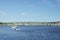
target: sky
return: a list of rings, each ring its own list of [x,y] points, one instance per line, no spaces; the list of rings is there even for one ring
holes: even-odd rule
[[[0,0],[0,22],[49,22],[60,21],[60,0]]]

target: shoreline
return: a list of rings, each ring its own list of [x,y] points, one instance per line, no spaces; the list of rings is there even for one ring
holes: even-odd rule
[[[15,25],[18,26],[31,26],[29,27],[34,26],[60,26],[60,25]],[[13,27],[13,25],[0,25],[0,27],[3,26]]]
[[[39,26],[43,25],[44,27],[44,25],[49,26],[60,26],[60,22],[0,22],[0,26]]]

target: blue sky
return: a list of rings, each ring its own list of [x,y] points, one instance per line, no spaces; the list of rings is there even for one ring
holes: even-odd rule
[[[3,22],[47,22],[56,21],[60,21],[60,0],[0,0],[0,21]]]

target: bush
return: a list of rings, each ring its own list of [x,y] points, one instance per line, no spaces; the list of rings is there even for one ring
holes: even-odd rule
[[[0,25],[3,25],[2,21],[1,23],[0,21]]]

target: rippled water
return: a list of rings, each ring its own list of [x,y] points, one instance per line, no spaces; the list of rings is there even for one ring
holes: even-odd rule
[[[17,28],[15,29],[9,26],[0,26],[0,40],[60,40],[60,26],[17,26]],[[19,30],[16,30],[17,29]]]

